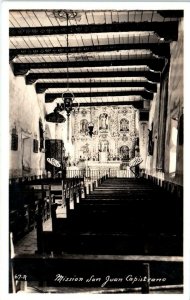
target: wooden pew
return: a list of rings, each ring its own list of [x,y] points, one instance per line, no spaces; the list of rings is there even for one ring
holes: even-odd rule
[[[67,233],[49,232],[43,232],[43,236],[42,241],[43,241],[42,248],[45,253],[52,253],[59,254],[63,252],[69,253],[88,254],[105,254],[132,255],[132,254],[139,255],[157,255],[161,256],[165,255],[172,256],[183,256],[182,242],[179,238],[173,235],[167,234],[158,234],[142,233],[140,230],[138,234],[136,232],[128,234],[124,233],[100,232],[95,231],[93,232],[89,231],[83,232],[70,232],[69,229]]]
[[[18,239],[31,230],[36,226],[36,222],[40,223],[46,221],[50,217],[51,211],[51,204],[54,203],[60,204],[61,201],[66,206],[66,198],[68,197],[72,203],[79,201],[82,196],[81,192],[82,188],[83,179],[79,178],[67,178],[63,181],[62,178],[50,178],[43,176],[34,176],[27,178],[27,177],[15,179],[10,179],[9,192],[9,196],[10,230],[13,234],[14,239]],[[66,183],[66,188],[64,191],[64,186]],[[83,189],[83,198],[84,196],[84,187]]]
[[[101,280],[110,274],[119,278],[125,278],[129,275],[140,276],[154,276],[160,278],[167,277],[164,285],[178,285],[183,283],[183,270],[182,254],[183,256],[181,228],[177,231],[178,225],[173,229],[175,217],[174,213],[176,208],[172,212],[171,203],[159,198],[150,205],[150,199],[142,201],[141,197],[138,200],[126,198],[127,192],[118,204],[121,194],[115,195],[112,200],[107,192],[109,202],[97,200],[91,196],[96,192],[90,193],[85,199],[81,199],[73,211],[70,206],[70,194],[67,198],[68,212],[68,218],[64,222],[64,227],[59,227],[57,222],[56,213],[54,219],[56,225],[53,232],[41,232],[41,237],[37,255],[33,256],[15,256],[12,261],[15,274],[26,274],[28,280],[44,281],[49,286],[60,286],[60,283],[54,281],[58,273],[61,274],[64,269],[64,276],[72,277],[74,273],[77,278],[82,278],[86,276],[89,278],[93,275]],[[124,283],[122,279],[119,284],[114,281],[107,287],[141,288],[143,293],[148,293],[150,287],[147,283],[139,280],[136,285],[131,286],[129,281]],[[164,232],[160,231],[160,225],[163,220],[163,208],[161,204],[165,204],[164,211],[172,213],[171,224],[168,228],[163,227]],[[90,283],[82,280],[81,286],[76,281],[63,282],[64,286],[88,288]],[[127,222],[133,222],[139,226],[135,232],[128,232]],[[158,220],[158,232],[153,227],[153,232],[146,230],[155,223],[155,227]],[[100,287],[100,281],[94,282],[93,280],[91,287],[96,286]],[[154,288],[154,284],[163,285],[164,282],[151,282]],[[107,180],[103,184],[108,186],[112,183]],[[151,191],[148,188],[144,190],[145,195]],[[105,231],[105,220],[108,220],[108,226]],[[107,230],[112,223],[113,225],[110,232]],[[130,213],[138,211],[136,216]],[[121,232],[114,232],[114,227]],[[155,212],[151,219],[149,214]],[[136,186],[131,180],[131,186]],[[116,218],[114,214],[119,215],[119,219]],[[60,225],[63,220],[59,219],[59,225]],[[51,205],[55,208],[56,202]],[[146,210],[150,206],[150,212]],[[139,195],[135,193],[135,198]],[[157,219],[153,220],[157,214]]]
[[[18,281],[25,282],[25,289],[27,286],[27,282],[43,282],[43,286],[59,288],[61,287],[71,291],[77,288],[89,290],[95,287],[97,293],[102,290],[106,291],[112,288],[117,292],[120,288],[124,288],[123,292],[126,293],[134,289],[141,288],[141,293],[148,294],[154,287],[183,285],[183,260],[181,257],[155,256],[138,256],[134,255],[130,256],[124,255],[90,255],[68,254],[57,255],[59,256],[35,255],[17,255],[12,260],[14,275]],[[18,277],[21,273],[21,278]]]
[[[13,180],[10,180],[9,191],[9,210],[10,230],[13,234],[14,240],[17,240],[34,228],[35,228],[39,213],[39,209],[42,217],[42,221],[45,222],[50,216],[50,208],[49,203],[48,194],[50,179],[34,176],[29,178],[21,178]]]
[[[39,204],[41,200],[42,200],[44,196],[43,191],[38,191],[30,188],[19,183],[15,184],[10,186],[9,189],[9,217],[10,231],[11,233],[12,231],[14,240],[19,238],[35,227],[35,220],[38,209]]]

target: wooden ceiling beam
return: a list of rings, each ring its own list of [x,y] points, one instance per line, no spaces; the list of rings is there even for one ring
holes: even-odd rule
[[[69,86],[69,88],[101,88],[124,87],[142,87],[151,92],[156,92],[157,90],[157,86],[155,83],[139,81],[133,81],[129,82],[90,82],[92,83],[87,82],[81,83],[83,82],[74,83],[72,82],[67,85],[66,81],[65,83],[56,82],[58,83],[36,83],[35,89],[36,87],[36,93],[43,93],[47,90],[45,89],[63,88],[67,88],[67,86]]]
[[[123,78],[132,77],[143,77],[147,78],[147,80],[158,83],[160,82],[160,73],[156,73],[150,70],[144,71],[135,70],[133,71],[118,71],[88,72],[69,72],[68,77],[68,79],[72,79],[99,78],[112,78],[125,77]],[[25,79],[27,85],[35,83],[37,80],[42,79],[67,79],[67,75],[66,71],[65,73],[59,72],[61,73],[31,73],[26,76]]]
[[[70,53],[70,54],[92,52],[101,52],[129,50],[149,50],[153,53],[159,56],[163,56],[168,57],[170,53],[170,47],[169,43],[138,43],[135,43],[131,44],[125,44],[103,45],[88,46],[82,47],[58,47],[36,48],[28,48],[10,49],[9,51],[10,61],[19,56],[19,55],[23,56],[34,55],[54,55]]]
[[[139,100],[135,101],[135,100],[133,101],[123,101],[113,102],[115,101],[101,102],[85,103],[80,103],[79,107],[88,107],[93,106],[91,107],[98,106],[111,106],[116,105],[114,106],[127,105],[131,105],[138,109],[143,109],[144,105],[144,100]],[[78,107],[78,103],[73,103],[73,107],[79,108]]]
[[[134,66],[145,65],[149,66],[151,70],[157,71],[161,71],[163,68],[165,64],[165,59],[161,58],[150,58],[144,59],[139,59],[117,60],[87,61],[83,61],[69,62],[68,64],[68,68],[72,68],[93,67],[102,67],[123,66]],[[14,74],[15,76],[20,75],[25,75],[29,70],[34,69],[40,69],[63,68],[67,68],[67,62],[40,62],[38,63],[14,63],[13,66]]]
[[[167,18],[182,18],[184,15],[184,11],[182,10],[158,10],[157,13],[159,13],[162,17]]]
[[[108,24],[98,24],[82,25],[60,26],[33,27],[15,27],[9,29],[9,34],[12,38],[12,36],[36,36],[51,35],[74,34],[100,33],[107,32],[137,32],[152,31],[158,34],[158,35],[166,40],[177,40],[178,36],[178,21],[167,21],[165,22],[127,22]]]
[[[76,98],[81,98],[92,97],[90,98],[97,97],[108,97],[127,96],[140,96],[147,100],[152,100],[153,98],[153,93],[149,92],[145,90],[143,91],[138,91],[140,90],[134,91],[134,90],[132,91],[124,91],[106,92],[96,92],[82,93],[84,92],[79,93],[75,93],[74,96]],[[54,100],[58,98],[62,98],[62,93],[46,93],[45,96],[45,103],[50,103],[54,101]]]

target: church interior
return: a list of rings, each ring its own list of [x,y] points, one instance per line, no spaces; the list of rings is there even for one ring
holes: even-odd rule
[[[137,294],[160,293],[183,293],[183,21],[183,10],[55,10],[51,9],[31,10],[9,10],[9,159],[10,163],[9,176],[9,229],[10,237],[9,256],[9,293],[15,293],[125,293]]]

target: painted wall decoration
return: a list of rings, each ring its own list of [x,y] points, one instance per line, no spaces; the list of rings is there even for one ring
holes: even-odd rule
[[[11,150],[16,151],[18,150],[18,136],[17,132],[16,127],[12,129],[11,138]]]
[[[37,139],[33,139],[33,151],[34,153],[38,153],[38,140]]]
[[[137,137],[136,120],[136,111],[133,106],[109,106],[111,107],[102,106],[100,107],[94,107],[90,112],[90,107],[81,108],[80,110],[73,110],[72,117],[72,135],[76,140],[73,160],[77,162],[82,159],[87,160],[100,161],[100,153],[106,152],[108,160],[121,160],[124,156],[126,160],[133,158],[135,154],[135,142]],[[89,136],[88,129],[88,124],[91,120],[94,125],[94,133],[92,137]],[[127,151],[121,151],[121,149],[125,149]]]

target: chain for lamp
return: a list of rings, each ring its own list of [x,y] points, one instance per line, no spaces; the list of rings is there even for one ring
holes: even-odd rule
[[[62,94],[62,97],[63,103],[57,103],[57,105],[54,110],[55,113],[61,112],[61,111],[65,110],[67,114],[68,118],[69,117],[72,110],[72,105],[74,98],[74,94],[69,91],[69,42],[68,27],[68,23],[70,19],[74,19],[79,17],[78,13],[74,11],[70,10],[54,10],[51,16],[52,16],[59,19],[61,21],[66,20],[66,26],[67,30],[66,39],[66,50],[67,48],[66,55],[66,70],[67,74],[66,78],[67,84],[67,88],[66,92]]]
[[[91,105],[92,107],[91,102],[91,78],[90,81],[90,123],[88,124],[89,134],[91,138],[93,134],[93,131],[94,125],[92,121],[92,116]]]

